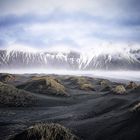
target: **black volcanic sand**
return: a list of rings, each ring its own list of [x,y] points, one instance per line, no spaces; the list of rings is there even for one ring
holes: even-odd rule
[[[35,84],[33,84],[35,79],[49,77],[44,75],[18,75],[0,74],[1,85],[6,85],[6,91],[0,90],[1,97],[5,99],[8,97],[12,102],[12,106],[9,106],[9,102],[0,102],[0,140],[7,140],[17,134],[24,132],[24,130],[33,125],[37,123],[57,123],[62,125],[71,130],[71,132],[77,136],[81,139],[86,140],[139,140],[140,138],[140,86],[133,83],[122,83],[124,84],[108,81],[110,80],[92,78],[88,77],[65,76],[53,75],[48,75],[53,79],[55,79],[55,83],[47,82],[39,82],[35,81]],[[26,102],[26,106],[22,104],[16,107],[17,101],[18,103],[25,92],[24,102]],[[63,85],[65,95],[54,94],[54,91],[59,91]],[[32,104],[27,104],[30,96],[32,97],[31,99],[36,101]],[[38,88],[40,89],[38,93],[36,92]],[[40,86],[37,88],[37,84]],[[10,89],[12,92],[9,93]],[[33,88],[31,91],[31,87]],[[12,93],[16,93],[13,95]],[[16,98],[16,100],[12,99]]]

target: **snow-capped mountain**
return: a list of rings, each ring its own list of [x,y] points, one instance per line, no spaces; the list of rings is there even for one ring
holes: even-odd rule
[[[134,49],[126,49],[113,51],[97,50],[93,49],[85,51],[70,51],[64,52],[60,51],[56,52],[52,51],[38,51],[36,52],[32,51],[18,50],[0,50],[0,69],[8,69],[13,68],[11,69],[18,68],[22,69],[27,68],[33,68],[58,69],[80,70],[131,70],[140,70],[140,49],[136,49],[132,48]]]

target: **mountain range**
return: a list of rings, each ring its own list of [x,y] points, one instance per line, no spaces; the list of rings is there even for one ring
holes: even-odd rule
[[[27,68],[36,68],[55,69],[59,69],[80,70],[140,70],[140,49],[125,49],[121,51],[111,52],[107,51],[101,52],[103,53],[98,53],[94,50],[81,52],[79,51],[69,51],[65,52],[61,51],[37,51],[37,52],[18,50],[12,50],[2,49],[4,50],[0,50],[0,67],[1,69],[18,68],[22,69]]]

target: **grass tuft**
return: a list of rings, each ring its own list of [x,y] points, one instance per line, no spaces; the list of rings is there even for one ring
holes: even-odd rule
[[[33,126],[30,127],[21,133],[16,135],[15,137],[10,140],[78,140],[78,139],[75,135],[71,133],[71,131],[63,126],[62,126],[59,124],[53,124],[55,123],[48,124],[44,124],[40,123],[42,124],[37,124]]]
[[[36,103],[37,99],[34,96],[30,95],[30,93],[23,90],[20,90],[11,85],[5,84],[1,82],[0,83],[0,105],[13,106],[17,107],[20,106],[24,107],[25,106],[29,106],[35,103]]]
[[[119,94],[126,94],[126,90],[124,86],[122,85],[117,85],[112,91],[114,92],[112,93]]]
[[[66,96],[68,95],[64,86],[56,79],[52,77],[48,76],[44,77],[37,77],[32,79],[31,81],[27,82],[26,83],[19,86],[17,87],[20,88],[21,88],[31,92],[38,93],[46,95],[57,95]]]

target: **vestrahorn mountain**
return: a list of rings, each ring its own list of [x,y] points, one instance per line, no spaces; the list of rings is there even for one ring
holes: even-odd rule
[[[10,50],[2,49],[4,50],[0,50],[0,69],[10,69],[10,68],[14,69],[18,68],[22,69],[27,68],[33,68],[58,69],[80,70],[140,70],[140,49],[125,49],[121,51],[111,52],[106,52],[98,53],[98,54],[93,50],[85,52],[71,51],[66,52],[58,51],[54,52],[50,51],[41,51],[37,52],[17,50]]]

